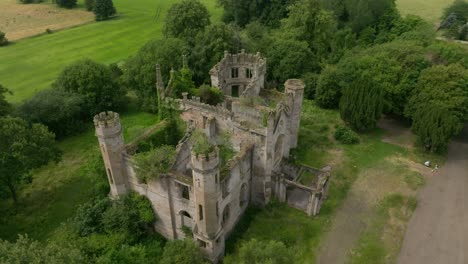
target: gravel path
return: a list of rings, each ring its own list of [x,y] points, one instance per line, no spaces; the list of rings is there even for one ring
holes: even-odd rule
[[[466,126],[461,136],[449,146],[447,163],[441,168],[437,174],[430,178],[418,197],[418,206],[407,228],[405,237],[397,263],[402,264],[464,264],[468,263],[468,150],[468,126]]]

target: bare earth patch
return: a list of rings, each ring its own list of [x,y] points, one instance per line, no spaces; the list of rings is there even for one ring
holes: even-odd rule
[[[74,26],[90,22],[94,20],[94,15],[90,12],[80,9],[67,9],[59,8],[52,4],[47,3],[37,4],[19,4],[14,0],[0,0],[0,31],[5,32],[8,40],[12,41],[44,33],[48,29],[53,30],[57,30]]]
[[[398,121],[387,117],[383,117],[378,123],[378,127],[385,131],[382,140],[384,142],[396,145],[407,148],[413,148],[415,140],[415,135],[411,131],[409,127],[405,127]]]

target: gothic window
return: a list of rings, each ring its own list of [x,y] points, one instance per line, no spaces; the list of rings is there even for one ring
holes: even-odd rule
[[[183,198],[188,200],[190,199],[189,194],[189,187],[185,185],[179,184],[180,194],[181,198]]]
[[[239,205],[241,208],[245,205],[247,204],[248,197],[246,184],[243,184],[241,187],[239,199]]]
[[[197,238],[198,245],[203,248],[206,248],[207,247],[207,243],[205,241],[198,239]]]
[[[238,78],[239,74],[239,68],[232,68],[231,71],[231,78]]]
[[[222,220],[222,225],[223,227],[227,225],[226,224],[229,222],[230,214],[230,208],[229,204],[227,205],[226,206],[223,211]]]
[[[249,79],[253,77],[253,74],[251,69],[250,68],[246,68],[245,70],[245,74],[246,78],[250,78]]]
[[[203,206],[201,205],[199,205],[199,220],[202,221],[203,219]]]

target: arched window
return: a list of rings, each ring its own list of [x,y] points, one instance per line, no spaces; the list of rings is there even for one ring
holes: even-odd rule
[[[222,218],[222,225],[223,227],[227,225],[226,224],[229,222],[230,214],[230,205],[228,205],[230,204],[226,205],[223,211]]]
[[[274,164],[276,165],[282,160],[283,156],[283,144],[284,136],[282,133],[278,138],[275,145]]]
[[[181,226],[185,226],[191,228],[192,228],[193,224],[193,220],[191,216],[188,212],[184,211],[179,212],[181,219]]]
[[[241,208],[245,206],[247,204],[248,198],[247,187],[245,183],[241,186],[239,197],[239,205]]]

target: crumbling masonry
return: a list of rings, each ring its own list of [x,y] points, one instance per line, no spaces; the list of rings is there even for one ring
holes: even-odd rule
[[[179,239],[185,237],[184,226],[192,230],[193,238],[212,262],[216,262],[223,256],[225,241],[251,202],[260,205],[266,204],[274,197],[313,216],[317,214],[323,201],[326,197],[330,173],[330,168],[319,170],[304,166],[293,165],[287,162],[290,152],[298,143],[298,135],[304,90],[304,85],[302,81],[294,79],[286,81],[284,93],[264,89],[266,70],[266,60],[259,55],[247,54],[243,52],[236,54],[225,53],[224,57],[210,72],[212,85],[224,92],[225,100],[221,105],[211,106],[200,102],[200,98],[184,96],[183,99],[176,99],[182,111],[181,117],[188,125],[187,135],[180,141],[177,147],[176,161],[169,173],[162,175],[147,183],[138,182],[132,160],[133,147],[124,145],[122,129],[118,114],[113,112],[101,113],[93,118],[106,169],[112,197],[118,197],[132,190],[147,197],[151,202],[158,219],[154,228],[168,239]],[[218,148],[208,155],[197,155],[191,151],[190,133],[195,129],[203,130],[212,142],[219,140],[220,136],[227,134],[235,152],[234,157],[221,167]],[[165,89],[158,67],[157,74],[157,88],[161,94]],[[311,174],[313,179],[303,184],[300,177],[311,178]]]

